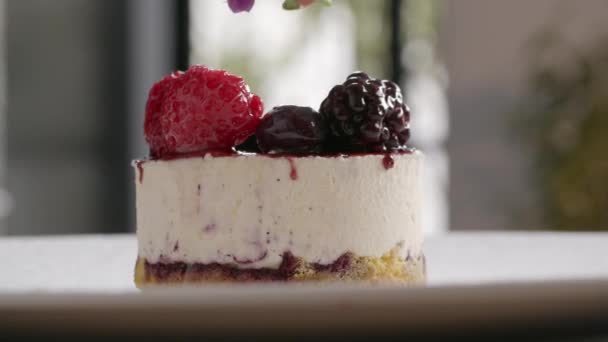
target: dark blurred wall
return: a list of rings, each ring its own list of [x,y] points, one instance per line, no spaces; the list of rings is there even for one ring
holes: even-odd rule
[[[6,4],[6,31],[8,98],[7,116],[8,166],[7,187],[14,200],[14,208],[7,221],[8,234],[49,234],[79,232],[117,232],[126,230],[127,211],[126,192],[129,173],[126,138],[127,134],[126,87],[126,1],[34,0],[8,0]]]
[[[448,146],[450,157],[450,216],[452,229],[510,229],[553,228],[537,226],[532,218],[528,219],[521,215],[542,210],[535,193],[536,187],[531,184],[533,171],[529,151],[525,150],[514,132],[515,116],[509,114],[526,96],[529,86],[526,82],[532,53],[531,38],[545,29],[556,29],[562,32],[574,47],[583,47],[608,34],[608,1],[602,0],[573,1],[569,0],[455,0],[444,2],[447,6],[441,26],[441,50],[450,74],[449,96],[451,121],[450,139]],[[520,222],[529,222],[525,226]]]
[[[185,13],[179,13],[178,8],[183,9],[185,0],[131,0],[125,1],[128,6],[128,72],[129,76],[128,85],[128,110],[129,114],[128,135],[128,159],[142,158],[148,154],[148,148],[143,135],[144,110],[149,90],[154,83],[165,75],[175,70],[176,66],[182,64],[179,60],[185,57],[180,54],[184,51],[178,47],[176,36],[184,32],[179,32],[177,22],[184,24],[181,17]],[[135,230],[134,186],[130,183],[127,189],[128,226],[129,230]]]

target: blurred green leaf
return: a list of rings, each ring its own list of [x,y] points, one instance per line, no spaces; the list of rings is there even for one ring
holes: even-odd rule
[[[517,110],[515,131],[532,154],[535,165],[535,183],[542,200],[542,211],[539,215],[545,226],[560,229],[608,230],[608,39],[601,39],[586,50],[574,49],[556,31],[548,31],[540,34],[533,40],[528,100]]]

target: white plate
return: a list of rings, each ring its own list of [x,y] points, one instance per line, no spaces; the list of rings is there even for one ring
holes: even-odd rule
[[[550,233],[457,233],[428,239],[425,248],[428,264],[429,288],[375,288],[347,285],[314,286],[266,285],[170,289],[139,293],[133,286],[132,275],[137,246],[133,236],[86,236],[0,239],[0,260],[6,261],[0,270],[0,330],[4,335],[12,333],[59,333],[126,334],[247,335],[291,334],[295,336],[337,334],[361,336],[372,334],[423,336],[498,334],[528,334],[588,336],[597,333],[608,333],[608,234],[596,233],[558,234]]]
[[[585,336],[591,333],[604,332],[608,329],[608,281],[603,280],[589,281],[422,288],[372,288],[352,286],[290,286],[286,285],[191,288],[157,290],[143,293],[107,294],[28,294],[0,296],[0,328],[4,333],[23,332],[71,334],[90,333],[122,336],[126,334],[153,335],[257,336],[261,335],[302,336],[336,334],[354,336],[383,334],[415,336],[472,335],[537,334],[550,335],[572,333]]]

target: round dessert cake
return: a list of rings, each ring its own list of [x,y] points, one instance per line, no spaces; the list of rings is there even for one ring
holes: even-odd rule
[[[134,161],[136,193],[138,255],[135,271],[135,281],[138,286],[221,282],[342,280],[423,284],[425,280],[425,263],[422,249],[423,235],[420,220],[420,176],[423,154],[405,145],[409,137],[409,111],[403,103],[400,90],[394,83],[374,79],[363,73],[351,74],[343,85],[334,86],[318,112],[308,107],[287,106],[277,107],[262,116],[262,101],[251,93],[241,78],[201,66],[193,66],[188,71],[168,75],[151,89],[146,110],[145,131],[151,154],[147,159]]]

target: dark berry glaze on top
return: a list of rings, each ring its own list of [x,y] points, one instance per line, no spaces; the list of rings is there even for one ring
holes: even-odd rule
[[[298,179],[298,173],[293,157],[286,157],[286,158],[289,163],[290,167],[290,179],[295,181],[296,180]]]
[[[140,185],[143,181],[144,174],[143,163],[146,161],[142,160],[141,160],[134,161],[139,173],[139,176],[138,178]]]
[[[382,161],[383,165],[386,170],[390,169],[394,167],[394,161],[393,157],[389,154],[387,154],[383,157]]]
[[[235,151],[228,152],[220,151],[200,152],[165,156],[161,158],[153,158],[133,161],[139,172],[139,179],[140,185],[143,181],[144,170],[142,164],[148,161],[161,160],[165,161],[181,159],[196,158],[204,158],[207,154],[216,158],[227,157],[235,157],[253,155],[260,157],[277,158],[285,159],[288,161],[290,168],[289,176],[291,180],[297,180],[299,176],[297,168],[295,164],[295,160],[314,156],[324,158],[344,158],[370,156],[383,156],[381,163],[384,169],[388,170],[394,167],[395,162],[393,156],[411,154],[417,151],[413,148],[407,148],[399,151],[384,153],[376,153],[372,152],[366,153],[349,153],[347,154],[339,153],[308,155],[292,154],[272,154],[250,153]]]

